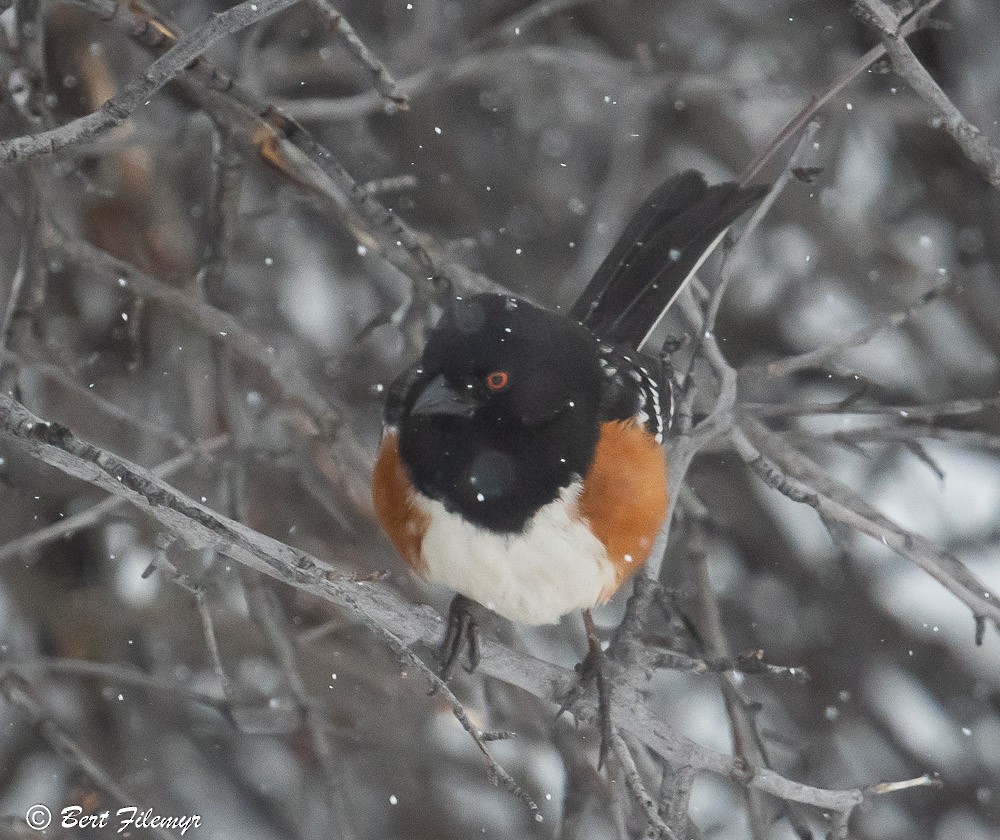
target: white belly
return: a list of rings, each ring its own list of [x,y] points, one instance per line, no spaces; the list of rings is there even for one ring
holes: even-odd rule
[[[421,552],[425,567],[424,577],[429,581],[442,584],[488,607],[506,618],[525,624],[552,624],[570,611],[591,607],[606,598],[614,590],[615,572],[603,546],[586,525],[571,515],[576,509],[580,486],[576,484],[563,490],[559,498],[539,510],[522,534],[501,535],[477,527],[448,512],[440,502],[420,498],[417,502],[429,517],[429,526],[423,538]]]

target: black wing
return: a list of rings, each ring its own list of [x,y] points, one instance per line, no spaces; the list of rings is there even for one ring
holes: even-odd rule
[[[622,347],[616,347],[602,342],[599,348],[599,362],[603,377],[600,406],[600,419],[602,423],[614,420],[633,420],[646,429],[658,442],[662,442],[664,429],[669,428],[672,415],[672,393],[667,394],[665,410],[662,404],[659,384],[637,358],[636,354]]]
[[[692,169],[668,179],[650,195],[629,222],[619,239],[571,310],[571,315],[602,337],[639,348],[657,324],[688,280],[700,266],[729,226],[767,192],[764,186],[742,187],[730,182],[708,186],[702,174]]]

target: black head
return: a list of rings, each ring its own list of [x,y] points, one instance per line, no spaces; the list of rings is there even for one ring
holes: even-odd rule
[[[556,498],[559,492],[590,467],[597,439],[601,380],[596,341],[589,331],[568,319],[507,296],[485,294],[454,302],[430,335],[418,371],[405,398],[400,425],[400,452],[417,489],[478,525],[499,532],[519,532],[537,509]]]

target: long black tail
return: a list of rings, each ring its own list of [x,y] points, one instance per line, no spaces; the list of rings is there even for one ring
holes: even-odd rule
[[[629,222],[617,242],[571,310],[571,315],[602,337],[639,348],[662,318],[688,280],[712,251],[732,223],[766,194],[767,186],[742,187],[730,182],[708,186],[701,172],[688,170],[667,180],[648,197]]]

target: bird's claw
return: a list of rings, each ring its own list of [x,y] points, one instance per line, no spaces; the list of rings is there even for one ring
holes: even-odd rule
[[[436,654],[442,664],[439,674],[442,681],[448,681],[463,652],[467,653],[468,665],[464,667],[469,674],[473,673],[479,665],[481,657],[478,625],[470,610],[471,600],[462,595],[456,595],[450,604],[445,636]]]
[[[607,677],[608,659],[600,645],[589,611],[585,611],[585,622],[588,634],[588,653],[582,662],[576,664],[575,670],[581,676],[574,686],[569,689],[556,714],[557,718],[572,708],[580,698],[591,682],[596,683],[598,702],[598,727],[601,738],[598,763],[598,770],[603,767],[612,743],[613,725],[611,719],[611,688]]]

